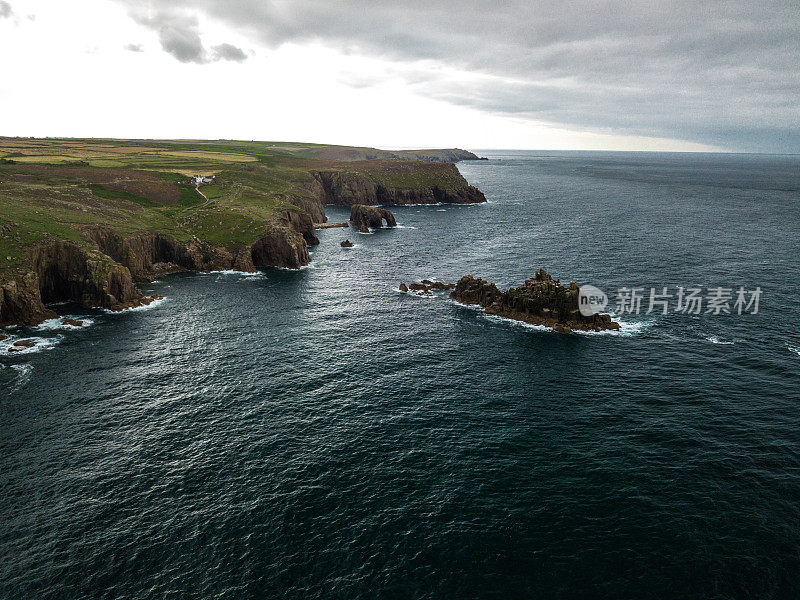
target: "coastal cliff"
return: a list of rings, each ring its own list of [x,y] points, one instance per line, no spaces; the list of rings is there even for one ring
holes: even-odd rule
[[[321,170],[314,173],[317,184],[317,193],[320,203],[349,206],[356,204],[396,206],[401,205],[450,203],[463,204],[486,202],[486,198],[481,191],[467,183],[454,164],[446,163],[418,163],[397,162],[387,165],[366,165],[370,167],[358,170],[352,168],[335,170]]]
[[[184,242],[164,233],[121,234],[108,227],[93,227],[85,229],[86,243],[51,240],[36,245],[30,250],[28,263],[30,270],[0,286],[0,325],[34,325],[55,315],[44,304],[67,301],[76,302],[87,308],[96,307],[118,310],[133,307],[149,301],[134,283],[147,281],[164,274],[183,271],[235,270],[253,272],[259,267],[279,267],[295,269],[310,263],[308,243],[318,243],[309,215],[286,210],[280,220],[252,242],[232,250],[204,242],[196,238]]]

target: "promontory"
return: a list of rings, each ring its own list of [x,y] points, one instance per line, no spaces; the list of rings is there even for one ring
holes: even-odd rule
[[[267,266],[298,268],[310,262],[308,246],[318,243],[314,225],[326,223],[325,204],[387,205],[485,202],[483,194],[465,181],[453,162],[479,159],[474,154],[458,149],[401,151],[386,151],[369,148],[274,142],[0,138],[0,326],[14,324],[31,325],[53,316],[46,304],[65,301],[117,310],[149,301],[136,285],[166,273],[184,270],[205,271],[231,269],[249,272]]]

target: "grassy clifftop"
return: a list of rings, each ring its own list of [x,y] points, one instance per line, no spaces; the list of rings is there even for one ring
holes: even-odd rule
[[[285,226],[287,210],[308,214],[313,221],[323,221],[325,196],[320,187],[318,172],[331,170],[389,188],[419,190],[437,186],[445,188],[467,184],[451,164],[406,159],[420,157],[427,161],[452,160],[474,156],[461,150],[387,152],[373,149],[278,142],[110,140],[0,138],[0,281],[16,278],[30,269],[29,249],[48,240],[65,240],[90,250],[96,245],[88,230],[100,226],[128,235],[150,232],[164,233],[183,243],[195,239],[233,252],[274,228]],[[196,185],[190,178],[196,175],[214,176],[214,183]]]

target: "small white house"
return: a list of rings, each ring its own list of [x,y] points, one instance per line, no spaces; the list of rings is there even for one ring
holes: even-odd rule
[[[199,175],[195,175],[193,179],[196,185],[205,184],[210,184],[215,182],[215,176],[207,177]]]

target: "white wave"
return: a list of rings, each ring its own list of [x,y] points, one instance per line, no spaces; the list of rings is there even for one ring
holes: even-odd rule
[[[44,337],[26,336],[24,337],[12,336],[0,343],[0,353],[4,356],[16,356],[35,353],[42,351],[53,349],[64,337],[59,335],[54,337]],[[20,340],[30,340],[36,343],[33,347],[15,346],[14,343]],[[13,347],[15,351],[8,351]]]
[[[706,336],[705,339],[710,342],[714,344],[731,345],[735,343],[731,341],[725,341],[719,340],[721,339],[716,336]]]
[[[446,209],[437,209],[436,213],[437,212],[446,212]]]
[[[213,271],[209,271],[208,274],[224,275],[229,276],[252,276],[257,272],[248,272],[236,270],[215,270]]]
[[[630,337],[639,334],[648,329],[654,324],[654,321],[637,321],[633,322],[614,319],[620,326],[619,330],[586,331],[582,330],[573,330],[571,332],[579,335],[602,336],[609,336]],[[487,314],[481,305],[466,305],[452,299],[448,300],[460,307],[472,310],[479,312],[481,317],[491,321],[522,327],[531,330],[553,332],[552,328],[548,326],[532,324],[502,316]]]
[[[398,224],[393,228],[400,229],[419,229],[415,226],[411,226]]]
[[[792,352],[800,356],[800,347],[789,345],[787,345],[787,349],[791,352]]]
[[[58,317],[44,321],[33,329],[46,331],[59,330],[73,330],[88,327],[94,324],[94,320],[92,319],[77,315],[63,315]],[[63,323],[65,319],[70,319],[82,322],[82,326],[76,326]]]
[[[484,312],[479,316],[487,320],[508,325],[541,332],[553,332],[552,328],[541,325],[536,325],[496,315],[491,315]]]
[[[138,306],[115,311],[110,309],[104,308],[100,310],[108,314],[117,314],[131,312],[138,312],[150,310],[155,308],[167,302],[168,298],[164,296],[164,298],[154,300],[147,305],[142,305]]]
[[[626,337],[630,337],[642,333],[654,325],[655,321],[625,321],[612,317],[612,319],[620,325],[620,330],[614,330],[590,331],[573,330],[573,332],[582,335],[608,335]]]
[[[26,364],[11,365],[11,368],[18,372],[18,374],[11,392],[16,391],[27,384],[30,380],[33,369],[32,365],[26,363]]]
[[[308,265],[304,265],[297,268],[279,267],[272,267],[278,270],[295,272],[314,269],[317,267],[312,260]]]
[[[414,228],[416,227],[410,227],[402,226],[387,227],[369,228],[369,232],[356,231],[356,233],[363,235],[372,235],[377,231],[384,230],[397,229]]]

